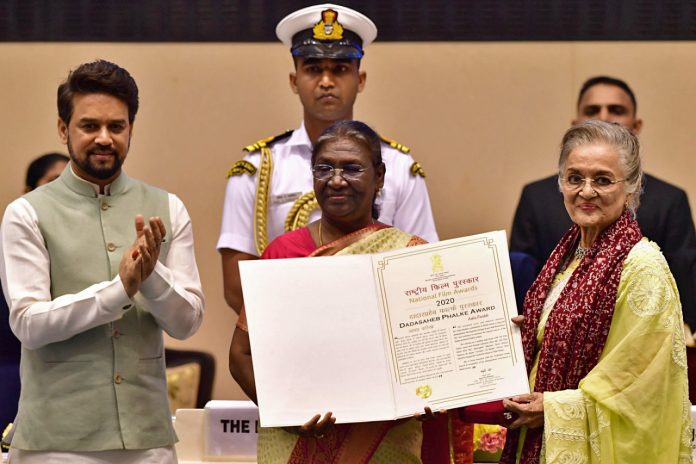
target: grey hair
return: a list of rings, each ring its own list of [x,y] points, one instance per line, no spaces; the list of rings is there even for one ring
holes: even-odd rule
[[[567,160],[571,152],[580,146],[595,144],[606,144],[614,148],[618,153],[625,180],[624,185],[625,191],[631,195],[628,200],[627,207],[634,218],[640,202],[640,195],[642,188],[643,173],[641,164],[640,145],[637,137],[627,129],[617,124],[596,120],[588,120],[570,128],[563,137],[558,165],[559,171],[559,188]]]
[[[313,165],[318,154],[324,149],[327,144],[343,139],[347,139],[355,141],[364,146],[371,155],[373,164],[376,166],[382,163],[381,144],[380,136],[366,124],[360,121],[354,120],[343,120],[335,123],[322,132],[313,147],[311,161]]]
[[[381,149],[381,138],[375,131],[366,124],[360,121],[354,120],[344,120],[335,123],[323,131],[312,148],[311,163],[313,167],[319,153],[326,148],[328,144],[344,139],[350,140],[366,148],[370,154],[372,159],[372,164],[376,167],[383,164]],[[377,193],[373,196],[372,213],[372,218],[376,220],[380,214],[380,205],[377,200]]]

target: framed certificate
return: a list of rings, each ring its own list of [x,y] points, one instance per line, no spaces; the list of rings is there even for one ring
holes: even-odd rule
[[[331,411],[339,423],[398,419],[410,416],[428,406],[434,409],[448,409],[490,401],[529,392],[526,370],[519,331],[509,319],[516,314],[513,285],[504,231],[482,234],[375,254],[275,260],[243,261],[240,265],[262,426],[301,425],[316,414]]]

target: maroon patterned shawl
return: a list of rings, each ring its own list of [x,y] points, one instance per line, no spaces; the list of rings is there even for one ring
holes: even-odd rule
[[[563,289],[548,318],[540,351],[538,367],[533,391],[540,392],[576,389],[579,383],[598,362],[608,335],[615,306],[617,290],[624,262],[629,252],[642,236],[637,222],[626,211],[599,235]],[[532,368],[536,352],[536,335],[542,309],[552,283],[562,264],[573,251],[579,241],[580,229],[575,224],[564,236],[554,250],[526,295],[524,306],[525,321],[521,331],[528,373]],[[527,430],[521,460],[524,464],[535,464],[539,462],[543,431],[542,427]],[[514,463],[518,446],[519,430],[508,432],[506,445],[501,463]]]

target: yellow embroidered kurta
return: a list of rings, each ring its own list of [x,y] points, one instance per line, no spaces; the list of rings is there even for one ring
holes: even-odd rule
[[[624,264],[618,289],[615,310],[605,347],[598,363],[580,383],[578,389],[544,393],[544,443],[541,463],[651,464],[658,463],[691,463],[691,424],[681,306],[675,282],[658,247],[644,238],[630,252]]]

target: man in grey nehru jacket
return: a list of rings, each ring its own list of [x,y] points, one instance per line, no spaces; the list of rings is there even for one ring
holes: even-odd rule
[[[141,462],[176,463],[175,436],[168,407],[162,330],[179,340],[191,336],[202,323],[204,301],[194,254],[191,221],[182,201],[174,195],[129,177],[122,170],[130,145],[135,116],[138,109],[138,87],[128,71],[112,63],[100,60],[78,66],[58,88],[58,128],[61,141],[68,146],[71,161],[59,178],[19,198],[7,206],[0,230],[0,277],[9,307],[11,328],[21,342],[21,397],[9,459],[14,463],[128,463]]]

